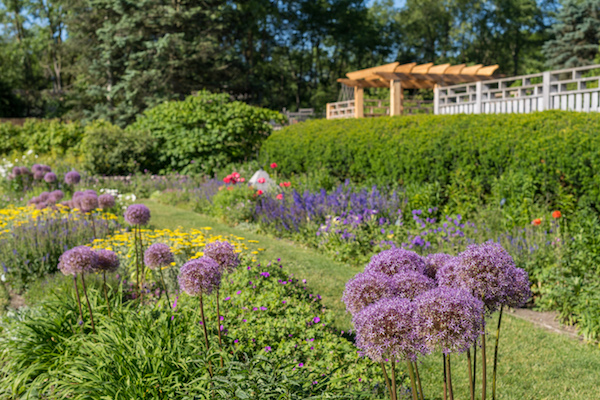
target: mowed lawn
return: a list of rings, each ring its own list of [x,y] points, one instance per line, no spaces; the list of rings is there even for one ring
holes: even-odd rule
[[[539,328],[528,322],[512,317],[509,312],[503,315],[498,373],[498,399],[563,400],[600,400],[600,349],[598,345],[586,344],[565,336]],[[346,281],[362,270],[334,261],[312,249],[287,241],[228,226],[210,217],[151,201],[143,201],[152,210],[152,224],[158,228],[195,228],[209,226],[213,228],[212,234],[233,235],[259,241],[256,248],[265,248],[258,255],[260,260],[268,261],[280,258],[286,269],[300,279],[306,279],[313,290],[322,296],[324,304],[335,314],[338,329],[347,330],[351,327],[349,318],[340,300]],[[442,399],[441,376],[441,354],[428,356],[420,366],[426,399]],[[455,400],[469,399],[465,356],[453,355],[452,359]],[[488,339],[487,347],[488,369],[488,398],[491,398],[491,377],[494,340]],[[481,374],[477,379],[477,399],[481,399]],[[488,321],[488,330],[495,330],[497,316]],[[479,358],[478,363],[479,373],[481,362]]]

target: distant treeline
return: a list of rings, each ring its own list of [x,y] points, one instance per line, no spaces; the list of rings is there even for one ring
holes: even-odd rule
[[[180,99],[194,91],[205,89],[229,94],[238,100],[273,109],[309,107],[321,110],[326,102],[337,99],[339,84],[335,81],[347,72],[388,62],[437,62],[499,64],[501,73],[512,75],[534,72],[547,68],[591,64],[597,55],[600,30],[600,2],[596,0],[409,0],[399,9],[392,0],[235,0],[3,0],[0,7],[0,117],[55,117],[93,120],[102,118],[122,126],[133,121],[141,111],[169,99]]]

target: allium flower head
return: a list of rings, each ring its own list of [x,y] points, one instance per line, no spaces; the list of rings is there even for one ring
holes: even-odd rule
[[[379,272],[366,272],[357,274],[354,278],[347,282],[342,300],[346,305],[347,312],[354,314],[358,313],[364,308],[378,301],[378,300],[392,296],[392,292],[390,284],[390,276]]]
[[[425,265],[423,258],[414,252],[399,248],[391,248],[393,249],[383,251],[373,256],[365,269],[365,272],[380,272],[390,276],[404,270],[412,270],[420,273],[424,273]]]
[[[427,276],[415,271],[408,270],[404,271],[401,271],[390,278],[390,285],[393,295],[396,297],[406,298],[411,300],[419,295],[428,291],[436,287],[435,281]]]
[[[21,175],[22,173],[21,167],[17,167],[17,166],[13,168],[12,171],[13,176],[16,176],[14,177]]]
[[[39,164],[34,164],[31,169],[34,173],[38,171],[43,171],[42,166]]]
[[[117,255],[113,251],[102,249],[100,249],[95,251],[98,257],[98,260],[96,266],[96,271],[107,272],[115,272],[118,270],[120,263]]]
[[[193,296],[200,294],[210,295],[213,291],[219,287],[222,273],[217,262],[211,258],[205,257],[198,258],[189,261],[181,267],[178,279],[180,289]]]
[[[174,256],[169,246],[165,244],[161,243],[154,243],[146,249],[144,256],[144,261],[145,265],[151,269],[155,269],[168,266],[174,262]]]
[[[482,299],[488,311],[493,312],[506,302],[514,284],[514,272],[516,268],[514,261],[508,252],[499,244],[490,241],[479,245],[471,245],[463,252],[457,256],[456,265],[447,264],[438,275],[438,284],[445,286],[461,288],[470,291],[477,299]]]
[[[87,189],[85,190],[84,190],[83,194],[86,195],[93,195],[97,197],[98,196],[96,191],[91,189]]]
[[[64,275],[74,275],[78,273],[93,271],[96,267],[98,262],[98,255],[90,248],[86,246],[77,246],[65,252],[60,256],[58,267]]]
[[[217,241],[206,244],[204,251],[204,256],[211,258],[217,262],[222,271],[232,272],[240,263],[238,255],[235,251],[235,247],[226,241]]]
[[[150,211],[146,205],[140,204],[133,204],[128,207],[124,215],[125,220],[128,224],[133,225],[143,225],[147,224],[151,216]]]
[[[436,253],[434,254],[428,254],[425,259],[425,274],[431,278],[436,280],[436,275],[439,270],[449,261],[455,257],[448,254],[442,253]]]
[[[419,354],[424,354],[427,350],[424,342],[418,334],[414,321],[415,308],[412,302],[406,299],[398,298],[387,298],[370,305],[354,316],[353,321],[356,334],[356,344],[368,357],[377,362],[390,358],[415,361]]]
[[[465,290],[445,287],[438,287],[415,298],[414,302],[416,306],[415,320],[419,333],[424,339],[429,349],[439,348],[446,354],[453,352],[464,352],[475,343],[479,335],[483,333],[484,315],[484,305],[482,301],[477,299]]]
[[[51,172],[49,172],[44,175],[44,181],[48,183],[53,183],[57,181],[57,177],[55,173]]]
[[[33,178],[36,180],[41,180],[45,178],[46,172],[42,170],[36,170],[38,171],[34,171]]]
[[[64,178],[66,184],[70,185],[74,185],[79,183],[81,179],[81,178],[80,174],[76,171],[71,171],[67,173],[66,174]]]
[[[64,197],[64,193],[60,190],[54,190],[56,191],[51,192],[49,196],[49,201],[50,199],[53,203],[57,203],[61,201]]]
[[[40,201],[42,201],[44,202],[48,200],[50,196],[50,193],[46,191],[43,191],[39,196]]]
[[[48,203],[46,202],[41,201],[41,202],[36,203],[36,207],[38,210],[42,210],[48,207]]]
[[[115,197],[110,194],[103,194],[98,197],[99,207],[103,209],[104,210],[109,209],[115,207]]]
[[[92,194],[84,194],[84,195],[79,198],[78,197],[79,204],[79,208],[84,212],[90,212],[98,208],[98,197]]]
[[[513,283],[508,290],[506,304],[511,307],[520,307],[524,305],[532,296],[528,274],[524,269],[518,268],[514,268],[512,275]]]

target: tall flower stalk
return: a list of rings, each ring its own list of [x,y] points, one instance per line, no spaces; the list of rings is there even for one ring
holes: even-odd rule
[[[179,287],[189,295],[199,297],[200,310],[207,354],[210,348],[207,326],[204,312],[203,295],[210,295],[213,291],[218,290],[221,282],[222,273],[218,263],[211,258],[205,256],[198,259],[194,259],[189,261],[181,267],[180,272],[178,277]],[[209,359],[209,374],[213,376],[212,366]]]
[[[147,224],[152,216],[147,206],[140,204],[133,204],[128,207],[124,215],[124,219],[129,225],[133,226],[134,234],[134,240],[136,263],[136,276],[138,291],[143,297],[140,276],[142,266],[141,257],[141,234],[140,227]]]
[[[147,248],[144,254],[144,263],[152,270],[158,270],[159,272],[161,281],[164,288],[169,306],[171,304],[167,287],[162,269],[167,267],[174,263],[174,256],[169,246],[162,243],[154,243]]]
[[[119,267],[120,263],[117,255],[113,252],[109,250],[99,249],[101,250],[96,250],[96,252],[98,259],[95,271],[100,273],[101,271],[103,278],[103,290],[105,299],[107,306],[109,319],[111,316],[111,312],[110,303],[107,292],[106,275],[107,272],[112,273],[116,272]]]

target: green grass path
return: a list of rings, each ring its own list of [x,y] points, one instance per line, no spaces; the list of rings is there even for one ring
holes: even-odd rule
[[[501,332],[497,399],[526,400],[600,400],[600,349],[596,346],[581,343],[568,337],[536,327],[532,323],[515,318],[508,313],[503,319],[503,328]],[[340,299],[346,281],[361,270],[333,261],[326,256],[315,251],[290,242],[228,226],[212,218],[188,211],[150,201],[145,201],[152,211],[152,222],[158,228],[196,228],[211,225],[215,234],[232,234],[261,242],[257,246],[267,249],[260,254],[261,259],[270,260],[281,258],[285,268],[299,278],[306,278],[310,286],[323,297],[324,304],[334,312],[339,328],[346,329],[351,325]],[[426,358],[420,367],[426,399],[441,399],[441,355],[434,355]],[[469,400],[465,356],[453,356],[453,383],[456,400]],[[491,399],[491,373],[494,342],[487,343],[488,367],[488,399]],[[488,324],[488,329],[494,329],[497,319],[493,318]],[[481,399],[480,384],[478,384],[477,399]],[[476,379],[481,383],[481,375]]]

